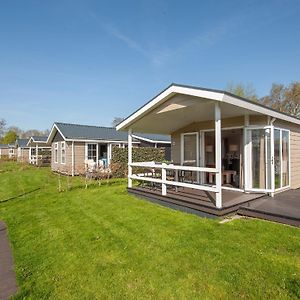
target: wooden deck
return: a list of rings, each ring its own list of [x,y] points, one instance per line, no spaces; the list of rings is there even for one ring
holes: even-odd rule
[[[214,193],[207,192],[185,188],[178,188],[176,192],[175,189],[168,189],[166,197],[161,195],[161,190],[157,188],[156,189],[152,188],[139,186],[139,187],[128,188],[128,192],[140,197],[169,207],[199,215],[212,216],[224,216],[232,213],[236,213],[241,205],[249,202],[264,196],[264,194],[248,194],[238,191],[222,190],[223,202],[223,207],[220,209],[215,206],[215,197]]]
[[[294,226],[300,227],[300,189],[295,190],[289,190],[275,195],[274,198],[268,197],[263,197],[254,201],[250,203],[243,204],[240,208],[238,212],[241,215],[259,218],[271,221],[278,222]]]
[[[237,213],[240,215],[258,218],[281,223],[290,225],[300,227],[300,189],[287,191],[277,194],[273,198],[264,194],[250,194],[237,191],[227,190],[222,190],[223,206],[220,210],[215,205],[215,197],[213,193],[185,188],[171,189],[167,189],[167,196],[162,196],[160,188],[152,188],[145,186],[128,188],[128,192],[137,196],[165,206],[201,216],[210,217],[219,217]]]

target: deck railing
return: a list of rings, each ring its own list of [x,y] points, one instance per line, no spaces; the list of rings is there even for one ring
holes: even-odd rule
[[[154,183],[161,184],[162,195],[167,195],[167,185],[178,187],[182,187],[200,190],[218,193],[218,189],[216,185],[212,184],[203,184],[203,178],[201,181],[199,174],[208,173],[213,173],[214,175],[218,173],[217,169],[215,168],[188,166],[175,165],[171,164],[150,162],[136,162],[129,164],[132,168],[135,167],[141,168],[150,169],[154,170],[154,172],[137,172],[137,174],[132,173],[129,177],[130,179],[135,180],[145,181]],[[197,178],[195,183],[188,182],[185,180],[179,181],[180,176],[178,175],[180,171],[187,172],[193,172],[197,174]],[[174,180],[170,180],[167,176],[168,169],[174,171]],[[156,175],[155,170],[159,170],[162,172]]]

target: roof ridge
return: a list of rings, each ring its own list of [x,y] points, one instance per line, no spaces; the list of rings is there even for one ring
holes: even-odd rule
[[[61,124],[65,125],[80,126],[91,127],[98,128],[113,129],[117,130],[115,129],[117,128],[110,126],[102,126],[92,125],[78,124],[72,123],[58,122],[54,122],[54,124]]]

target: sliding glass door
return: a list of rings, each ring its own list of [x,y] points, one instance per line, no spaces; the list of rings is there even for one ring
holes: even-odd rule
[[[252,191],[273,193],[277,190],[290,186],[290,139],[288,130],[281,129],[268,126],[269,127],[257,128],[245,128],[245,153],[246,157],[245,164],[245,190]]]
[[[289,141],[289,131],[282,129],[275,128],[274,131],[274,158],[275,180],[275,189],[279,189],[284,188],[289,186],[289,167],[290,163],[289,158],[289,146],[290,148]]]
[[[245,140],[246,156],[247,159],[245,161],[246,165],[245,172],[245,189],[250,191],[265,192],[270,192],[272,188],[272,175],[271,134],[271,127],[266,127],[264,128],[246,128]]]

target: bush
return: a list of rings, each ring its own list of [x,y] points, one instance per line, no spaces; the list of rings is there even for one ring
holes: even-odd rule
[[[113,178],[114,176],[119,178],[126,177],[128,172],[128,148],[123,148],[113,147],[112,151],[112,155],[111,162],[110,166]],[[153,161],[158,162],[163,162],[165,159],[165,148],[150,148],[142,147],[140,148],[136,147],[132,149],[132,156],[133,162]]]

